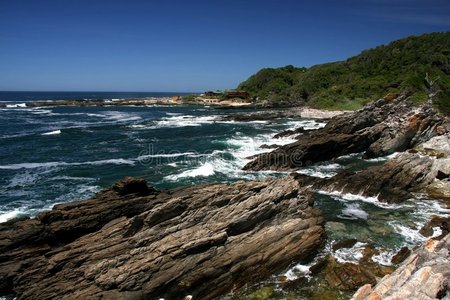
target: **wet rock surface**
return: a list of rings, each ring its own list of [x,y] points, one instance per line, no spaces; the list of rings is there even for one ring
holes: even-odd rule
[[[51,211],[41,213],[34,219],[5,223],[0,225],[0,290],[2,294],[13,294],[20,299],[99,299],[144,299],[152,298],[181,299],[187,295],[193,295],[195,299],[211,299],[251,282],[263,279],[299,260],[313,255],[323,242],[324,234],[322,214],[302,193],[302,189],[294,178],[290,176],[280,179],[197,186],[157,192],[141,181],[129,178],[100,193],[90,200],[58,205]]]

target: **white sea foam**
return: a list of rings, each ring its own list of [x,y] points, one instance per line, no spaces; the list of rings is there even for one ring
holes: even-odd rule
[[[371,257],[372,261],[382,265],[388,266],[392,265],[391,261],[393,257],[398,251],[400,249],[396,250],[387,250],[380,248],[379,248],[376,250],[380,253]]]
[[[387,223],[394,228],[395,232],[396,232],[404,237],[405,242],[409,244],[410,245],[415,245],[423,242],[427,239],[424,236],[419,233],[420,228],[420,224],[417,224],[417,229],[414,229],[402,224],[398,221],[392,221]]]
[[[46,115],[54,113],[50,110],[48,109],[36,108],[29,111],[33,114],[40,115]]]
[[[302,264],[298,264],[293,267],[283,274],[289,282],[297,279],[301,276],[307,276],[310,274],[310,270],[309,270],[312,265],[312,263],[310,264],[305,264],[307,265]]]
[[[128,165],[134,165],[136,161],[132,160],[120,158],[119,158],[117,159],[111,159],[95,161],[91,161],[79,163],[73,163],[73,165],[79,165],[77,164],[84,165],[95,165],[114,164],[119,165],[123,164]]]
[[[400,154],[399,152],[395,152],[395,153],[385,156],[369,159],[365,159],[366,161],[371,162],[380,162],[389,160],[394,158]]]
[[[40,134],[42,135],[57,135],[61,134],[61,130],[57,130],[53,131]]]
[[[187,127],[191,127],[200,126],[203,124],[208,124],[214,122],[218,116],[200,116],[184,115],[179,116],[174,116],[163,118],[159,121],[157,121],[155,127],[157,128],[168,127],[166,128]]]
[[[339,218],[355,220],[358,219],[365,219],[365,220],[369,217],[368,213],[361,209],[360,205],[357,203],[348,203],[350,204],[346,204],[346,206],[338,216]]]
[[[120,159],[111,159],[95,161],[77,162],[70,163],[66,162],[56,162],[34,163],[24,163],[5,165],[0,165],[0,169],[9,170],[27,169],[42,168],[48,168],[62,166],[69,166],[90,165],[94,165],[115,164],[119,164],[134,165],[136,161],[132,160],[119,158]]]
[[[431,237],[433,238],[442,235],[443,232],[441,228],[439,227],[433,227],[432,230],[433,228],[433,233]]]
[[[10,180],[10,183],[5,187],[10,188],[20,187],[22,188],[35,183],[38,178],[40,174],[33,173],[32,171],[26,170],[23,172],[19,172],[14,175]]]
[[[254,137],[244,136],[238,132],[235,136],[225,141],[215,141],[218,143],[224,143],[228,146],[228,150],[216,150],[211,153],[199,154],[184,153],[167,155],[168,154],[158,155],[154,155],[140,156],[147,160],[147,157],[184,156],[191,158],[198,157],[202,157],[200,165],[177,174],[167,175],[164,180],[175,181],[182,178],[197,177],[207,177],[216,174],[222,174],[230,178],[236,178],[255,179],[269,175],[275,172],[264,172],[254,173],[242,171],[242,167],[250,160],[249,157],[262,152],[270,151],[270,149],[261,149],[260,147],[262,144],[275,142],[271,134],[265,134]],[[293,141],[290,139],[284,138],[275,140],[279,144],[285,144]],[[221,154],[229,152],[233,157],[233,159],[227,159]]]
[[[360,153],[353,153],[345,155],[339,156],[337,159],[337,160],[346,159],[361,158],[363,154],[363,152],[358,152]]]
[[[175,181],[179,179],[193,177],[207,177],[215,174],[214,166],[210,163],[204,163],[206,164],[202,164],[198,167],[193,169],[187,170],[179,174],[166,176],[165,179],[171,181]]]
[[[357,242],[353,247],[349,248],[343,248],[339,249],[334,252],[334,255],[338,262],[343,263],[349,262],[356,263],[363,257],[363,251],[364,249],[367,244],[359,242]]]
[[[90,113],[86,113],[87,116],[92,117],[98,117],[103,118],[108,117],[102,114]]]
[[[138,158],[138,160],[140,160],[150,158],[173,158],[185,156],[188,157],[195,157],[204,156],[201,154],[197,154],[194,152],[186,152],[182,153],[178,152],[173,152],[175,153],[160,153],[144,155],[140,155]]]
[[[338,174],[338,171],[342,169],[344,167],[340,164],[332,163],[325,164],[321,163],[323,164],[319,164],[297,170],[296,172],[300,174],[303,174],[315,177],[324,178],[329,178],[334,176]]]
[[[24,108],[26,107],[26,103],[16,103],[14,104],[7,104],[6,107],[9,108]]]
[[[15,210],[8,212],[6,212],[0,213],[0,223],[2,223],[7,222],[7,221],[15,218],[25,213],[23,211],[19,209],[15,209]]]
[[[325,122],[321,122],[314,120],[297,120],[293,121],[288,121],[287,123],[292,129],[296,129],[302,127],[306,130],[314,130],[322,128],[326,126],[326,124]]]
[[[331,196],[332,198],[336,200],[345,202],[350,201],[361,201],[371,203],[377,206],[388,209],[395,209],[401,207],[401,205],[393,204],[389,204],[381,202],[378,200],[378,196],[374,197],[369,197],[347,193],[343,193],[336,191],[329,191],[320,190],[318,193]]]
[[[103,116],[108,119],[114,121],[121,122],[125,122],[134,121],[142,119],[141,117],[135,114],[122,112],[116,111],[108,111],[103,113]]]
[[[260,147],[264,144],[270,144],[283,145],[291,143],[297,140],[288,137],[277,139],[272,138],[273,134],[264,134],[253,137],[247,136],[237,133],[236,135],[226,141],[226,145],[227,144],[232,147],[231,153],[238,159],[243,160],[242,166],[249,161],[248,157],[258,154],[272,151],[272,149],[263,149]]]

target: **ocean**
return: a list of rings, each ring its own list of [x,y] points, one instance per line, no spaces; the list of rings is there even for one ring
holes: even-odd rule
[[[134,98],[157,97],[166,97],[187,95],[193,93],[179,92],[80,92],[82,91],[74,92],[64,92],[40,91],[36,92],[0,91],[0,102],[10,102],[17,103],[35,101],[40,101],[75,100],[79,100],[83,99],[87,100],[110,99],[127,99]]]
[[[39,211],[51,209],[57,203],[86,199],[125,176],[143,177],[153,186],[160,189],[214,182],[231,182],[239,180],[251,180],[273,176],[286,176],[284,172],[245,172],[241,170],[253,155],[270,150],[260,148],[264,144],[285,144],[296,141],[290,138],[274,139],[274,135],[284,130],[300,127],[315,129],[324,126],[324,122],[308,119],[287,119],[271,121],[238,122],[221,120],[221,116],[234,113],[244,113],[249,110],[234,109],[230,110],[199,106],[171,106],[125,107],[103,106],[99,107],[48,107],[30,108],[18,107],[0,108],[0,223],[21,215],[35,216]],[[328,241],[321,255],[331,253],[332,241],[355,238],[359,241],[354,247],[332,253],[340,262],[355,262],[361,257],[364,245],[370,244],[380,252],[373,259],[384,265],[390,265],[390,258],[404,245],[412,247],[426,240],[418,231],[432,214],[449,214],[435,202],[421,199],[398,205],[381,204],[375,199],[352,195],[316,193],[314,203],[324,211]],[[311,166],[296,172],[322,177],[330,177],[343,170],[356,170],[384,162],[387,158],[364,160],[361,154],[355,154]],[[40,95],[29,93],[5,97],[5,93],[0,93],[1,99],[17,104],[32,100],[55,100],[73,96],[59,93]],[[302,276],[307,269],[303,261],[283,273],[290,279]],[[275,289],[279,288],[276,279],[263,284]],[[103,98],[121,98],[117,94],[111,95],[101,94]]]

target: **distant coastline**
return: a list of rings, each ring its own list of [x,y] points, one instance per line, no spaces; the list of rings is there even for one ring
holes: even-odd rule
[[[118,92],[96,91],[0,91],[0,102],[15,102],[46,101],[75,100],[90,100],[113,99],[126,99],[156,97],[166,97],[191,95],[195,92]]]

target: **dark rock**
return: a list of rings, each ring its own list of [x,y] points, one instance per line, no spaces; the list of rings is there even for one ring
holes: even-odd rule
[[[439,170],[437,174],[436,179],[441,180],[442,180],[446,179],[450,177],[450,174],[444,173],[444,172]]]
[[[324,237],[323,220],[320,210],[312,207],[311,202],[303,196],[301,187],[293,177],[227,184],[214,184],[189,187],[140,195],[143,185],[141,181],[125,192],[117,193],[117,185],[113,188],[100,193],[90,200],[58,205],[51,211],[42,213],[35,219],[20,221],[6,225],[0,224],[0,291],[3,295],[13,293],[19,299],[99,299],[151,299],[155,298],[180,299],[187,295],[193,295],[194,299],[212,299],[244,285],[270,277],[275,272],[282,271],[294,262],[308,258],[321,246]],[[128,186],[120,183],[119,187]]]
[[[405,152],[401,154],[382,165],[373,166],[356,173],[343,172],[329,179],[309,179],[314,189],[320,189],[330,191],[340,190],[344,193],[358,194],[369,197],[377,196],[379,201],[391,203],[400,203],[413,197],[412,193],[418,191],[426,189],[437,178],[439,170],[446,170],[449,166],[449,159],[439,159],[414,153]],[[301,182],[306,182],[306,179],[300,178]]]
[[[433,229],[434,227],[438,227],[442,230],[443,234],[444,235],[445,235],[450,232],[450,217],[437,216],[435,215],[433,216],[432,216],[431,220],[420,229],[419,233],[426,237],[429,237],[433,235]]]
[[[411,254],[411,250],[407,247],[403,247],[392,257],[391,262],[391,263],[396,265],[401,263]]]
[[[328,257],[323,257],[325,258],[320,259],[314,264],[309,268],[310,273],[313,275],[315,275],[319,273],[323,270],[324,270],[328,263]]]
[[[299,127],[299,128],[292,130],[287,130],[279,133],[273,136],[273,138],[279,138],[288,137],[294,135],[302,134],[308,131],[309,130],[304,129],[304,127]]]
[[[379,253],[379,251],[372,246],[371,245],[367,245],[363,248],[362,255],[363,253],[363,257],[360,260],[360,262],[366,265],[368,265],[373,264],[372,260],[371,260],[374,255],[378,255]]]
[[[335,251],[336,251],[343,248],[352,248],[357,242],[357,240],[355,239],[346,239],[348,240],[343,240],[333,243],[332,250]]]
[[[224,116],[219,120],[228,121],[246,122],[257,121],[272,121],[280,119],[291,118],[301,118],[301,110],[297,109],[290,109],[288,110],[271,110],[249,113],[237,113]]]
[[[117,192],[118,194],[123,196],[126,195],[132,194],[136,194],[144,196],[148,195],[148,194],[156,192],[157,191],[153,188],[149,188],[145,180],[141,178],[126,177],[116,183],[113,187],[113,190]]]
[[[364,157],[369,158],[384,156],[399,151],[405,151],[437,135],[435,127],[443,124],[444,119],[428,107],[424,106],[417,110],[401,100],[402,96],[392,101],[381,99],[353,113],[340,115],[332,118],[324,128],[316,130],[307,135],[303,136],[300,140],[290,144],[282,146],[269,153],[260,154],[242,169],[247,170],[286,170],[299,168],[312,163],[329,160],[346,154],[364,152]]]
[[[280,286],[285,290],[294,289],[304,285],[308,282],[308,279],[306,277],[302,276],[299,277],[293,280],[285,281],[280,282]]]
[[[274,144],[270,145],[266,144],[264,144],[259,147],[262,149],[274,149],[279,147],[279,145]]]

